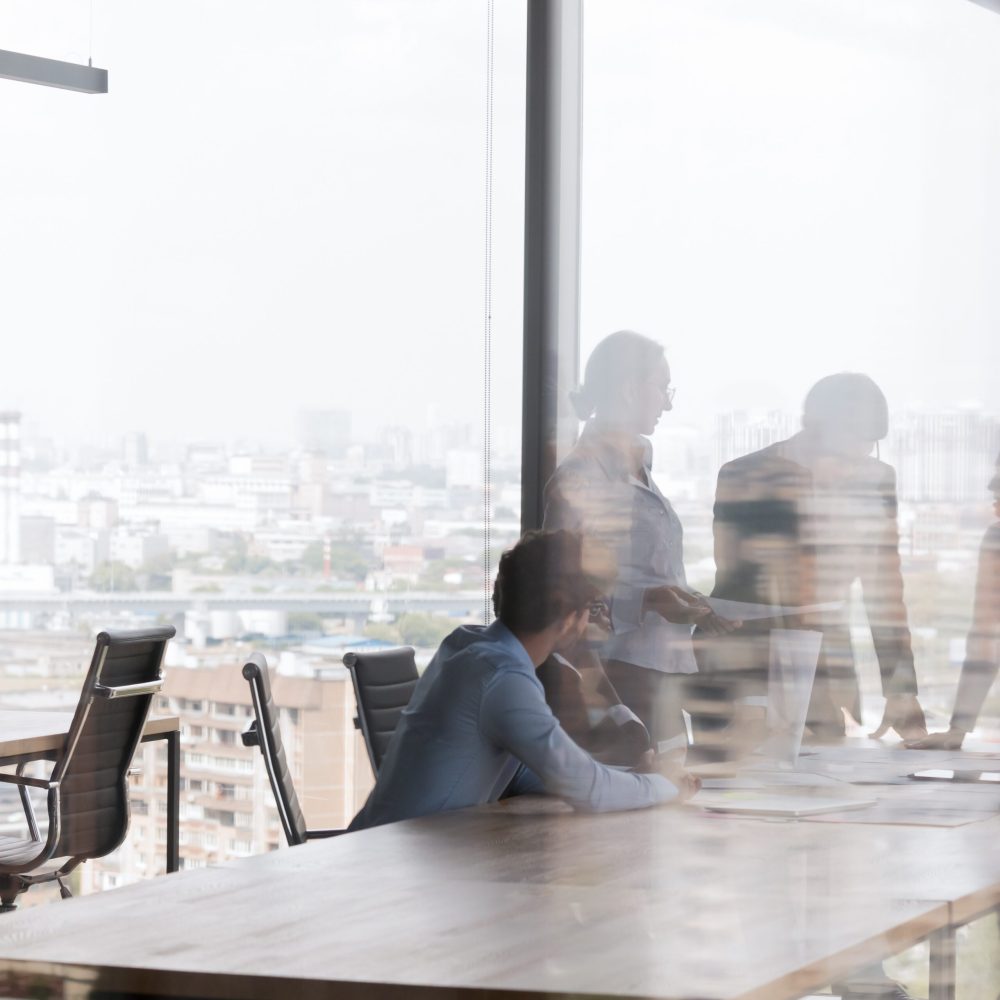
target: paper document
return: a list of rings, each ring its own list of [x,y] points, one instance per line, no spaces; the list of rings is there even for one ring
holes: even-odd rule
[[[729,790],[703,789],[689,800],[691,804],[711,811],[766,816],[783,816],[793,818],[865,808],[877,804],[875,799],[829,797],[809,794],[783,794],[766,790]]]
[[[715,613],[721,617],[731,620],[747,621],[809,614],[840,609],[844,603],[840,601],[802,606],[781,606],[756,604],[709,597],[705,599]]]

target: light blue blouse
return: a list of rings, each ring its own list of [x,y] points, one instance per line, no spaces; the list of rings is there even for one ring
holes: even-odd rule
[[[635,437],[636,456],[645,473],[646,483],[631,474],[627,457],[591,422],[586,425],[579,441],[547,484],[544,528],[578,530],[607,546],[617,558],[617,578],[611,604],[613,632],[601,650],[601,656],[668,673],[696,673],[690,626],[668,622],[655,612],[641,613],[645,589],[666,584],[688,589],[683,559],[683,529],[676,513],[651,476],[652,448],[646,437]]]

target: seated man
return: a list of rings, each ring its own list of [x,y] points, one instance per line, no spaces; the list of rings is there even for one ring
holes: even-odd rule
[[[372,793],[348,829],[354,831],[404,819],[496,801],[508,786],[522,763],[537,778],[543,790],[586,810],[603,811],[645,808],[689,796],[699,784],[672,762],[661,763],[662,773],[638,773],[616,770],[598,763],[566,734],[549,707],[535,669],[553,653],[577,642],[586,627],[591,604],[601,596],[600,582],[585,566],[584,543],[578,534],[560,531],[529,533],[501,558],[493,598],[497,620],[491,626],[461,626],[446,638],[420,680],[394,734]]]

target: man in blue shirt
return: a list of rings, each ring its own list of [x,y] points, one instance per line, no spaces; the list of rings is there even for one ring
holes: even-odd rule
[[[578,643],[588,622],[591,606],[603,592],[599,575],[591,570],[581,535],[566,531],[528,533],[501,558],[493,598],[497,619],[491,626],[461,626],[446,638],[420,680],[393,736],[373,791],[348,829],[359,830],[395,821],[497,801],[523,764],[545,792],[562,797],[579,810],[604,811],[644,808],[688,797],[699,784],[673,761],[663,761],[659,773],[638,773],[612,769],[597,762],[566,734],[549,707],[535,669],[553,653]]]

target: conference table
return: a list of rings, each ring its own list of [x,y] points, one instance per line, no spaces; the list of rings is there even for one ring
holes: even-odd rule
[[[888,813],[858,809],[800,819],[740,816],[710,811],[696,804],[600,815],[575,813],[558,800],[527,797],[355,833],[6,915],[0,921],[0,993],[35,997],[102,996],[428,998],[628,997],[673,1000],[793,1000],[920,942],[929,942],[931,997],[946,1000],[955,994],[955,928],[1000,906],[1000,819],[993,799],[972,804],[973,822],[949,799],[905,780],[911,750],[867,768],[833,756],[814,760],[818,785],[848,765],[866,784],[839,790],[838,795],[874,794]],[[911,822],[915,802],[929,826]]]
[[[0,710],[0,766],[27,763],[38,760],[52,760],[64,745],[74,713],[26,710]],[[179,800],[180,778],[180,725],[178,716],[149,715],[144,727],[141,743],[164,740],[167,747],[166,870],[170,874],[179,870]]]

